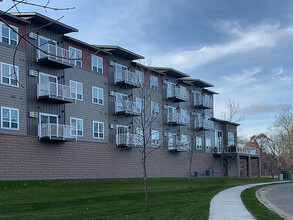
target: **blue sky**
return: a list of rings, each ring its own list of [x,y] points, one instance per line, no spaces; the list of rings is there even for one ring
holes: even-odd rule
[[[192,0],[122,0],[95,0],[51,0],[51,6],[62,7],[76,7],[72,11],[50,11],[46,12],[42,9],[38,9],[26,6],[18,7],[22,11],[37,11],[54,18],[65,16],[61,21],[79,29],[79,33],[70,34],[71,36],[93,44],[110,44],[119,45],[151,59],[153,66],[168,66],[185,72],[193,77],[205,80],[215,85],[214,90],[220,93],[215,99],[215,116],[219,118],[224,110],[225,99],[229,98],[239,101],[245,115],[245,120],[239,132],[248,136],[265,131],[273,122],[276,114],[289,105],[293,105],[293,73],[292,57],[293,45],[293,2],[285,0],[281,1],[265,0],[261,1],[223,0],[204,0],[200,1]],[[0,4],[2,10],[6,10],[10,4],[10,0]]]

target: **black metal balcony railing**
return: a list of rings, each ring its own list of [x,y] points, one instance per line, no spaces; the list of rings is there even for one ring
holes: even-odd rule
[[[133,72],[126,70],[122,70],[124,71],[115,71],[115,79],[114,77],[115,84],[118,84],[123,85],[121,84],[128,85],[129,87],[136,88],[141,87],[143,84],[142,79],[140,79],[139,75]]]
[[[188,101],[189,98],[187,90],[185,90],[180,88],[177,88],[173,89],[168,89],[167,92],[167,99],[169,99],[176,102],[184,102]]]
[[[214,147],[214,151],[213,152],[217,154],[228,153],[235,153],[249,155],[256,155],[256,156],[260,155],[260,150],[258,148],[248,147],[241,147],[235,146],[232,146],[224,148],[222,147]]]
[[[168,114],[167,117],[167,123],[170,125],[179,125],[188,126],[190,123],[190,119],[189,115],[182,113],[174,113],[172,114]]]
[[[126,133],[124,134],[116,134],[116,145],[122,147],[137,147],[142,146],[142,136],[141,136],[137,134]]]

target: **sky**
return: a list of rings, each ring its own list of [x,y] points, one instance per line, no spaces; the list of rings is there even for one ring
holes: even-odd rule
[[[282,109],[293,106],[293,64],[291,55],[293,51],[293,2],[286,0],[279,1],[271,0],[256,0],[252,1],[230,0],[139,0],[50,0],[50,6],[60,8],[76,7],[72,10],[58,11],[52,11],[25,5],[19,6],[19,11],[36,11],[58,20],[63,15],[62,22],[76,28],[80,31],[69,35],[91,44],[118,45],[146,57],[145,63],[155,66],[171,67],[186,73],[192,77],[204,80],[214,85],[213,90],[220,94],[214,96],[215,116],[220,118],[225,110],[225,103],[228,98],[240,104],[245,119],[240,127],[239,133],[249,136],[263,132],[274,122],[276,116]],[[5,0],[0,5],[0,10],[7,10],[11,5],[11,1]],[[34,3],[48,2],[44,0],[30,0]]]

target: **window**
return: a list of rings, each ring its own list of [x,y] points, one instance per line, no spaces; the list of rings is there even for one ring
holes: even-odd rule
[[[177,134],[175,133],[168,133],[168,146],[171,147],[175,147],[177,143]]]
[[[234,146],[235,144],[234,133],[232,132],[228,132],[228,146]]]
[[[82,67],[82,51],[73,47],[69,46],[69,57],[71,60],[72,58],[71,63],[79,67]]]
[[[73,136],[77,135],[76,136],[82,137],[83,135],[83,119],[77,118],[72,118],[71,116],[70,120],[71,134]]]
[[[194,104],[195,106],[203,104],[202,103],[202,96],[200,92],[195,91],[194,94]]]
[[[139,85],[143,85],[144,81],[144,76],[143,72],[136,70],[135,69],[135,73],[138,78]]]
[[[9,27],[5,24],[3,23],[1,23],[1,41],[4,43],[9,44],[15,46],[17,45],[18,41],[18,35]],[[11,25],[10,26],[17,32],[18,32],[18,28]]]
[[[157,130],[153,130],[152,129],[151,134],[152,145],[159,145],[159,132]]]
[[[103,58],[93,55],[92,56],[92,70],[99,73],[103,73]]]
[[[206,139],[206,151],[210,151],[211,149],[211,139],[207,138]]]
[[[143,102],[141,98],[136,98],[136,107],[139,113],[142,113],[143,106]]]
[[[18,66],[14,66],[10,64],[2,63],[1,64],[1,84],[3,84],[16,87],[20,86],[18,85],[19,75],[19,68]]]
[[[151,102],[151,112],[152,116],[153,116],[157,117],[159,114],[159,104],[155,102]]]
[[[83,84],[75,81],[70,80],[70,86],[71,94],[71,98],[82,101],[83,99]]]
[[[218,149],[219,152],[222,152],[223,146],[223,132],[220,130],[216,130],[215,133],[215,145]]]
[[[158,91],[158,77],[152,76],[150,76],[150,88],[154,90]]]
[[[92,86],[92,103],[102,105],[104,104],[103,91],[103,89],[101,88],[97,88],[99,87]]]
[[[201,150],[202,148],[202,138],[200,137],[196,137],[196,149]]]
[[[102,122],[93,121],[93,138],[100,139],[104,139],[104,123]]]
[[[19,110],[17,109],[5,107],[1,107],[1,128],[4,129],[19,130]]]

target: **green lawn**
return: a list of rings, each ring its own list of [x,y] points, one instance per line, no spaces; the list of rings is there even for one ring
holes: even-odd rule
[[[236,185],[271,181],[271,179],[257,178],[192,178],[193,192],[188,192],[187,178],[156,178],[149,179],[150,213],[144,213],[144,200],[143,183],[142,179],[102,179],[80,180],[61,180],[39,181],[0,181],[0,219],[137,219],[208,219],[209,207],[210,201],[215,194],[224,189]]]
[[[256,196],[256,191],[259,189],[265,187],[263,186],[256,186],[258,187],[249,188],[242,192],[241,196],[242,200],[246,207],[257,219],[258,220],[281,220],[284,219],[280,217],[280,216],[266,208],[263,204],[259,202]]]

